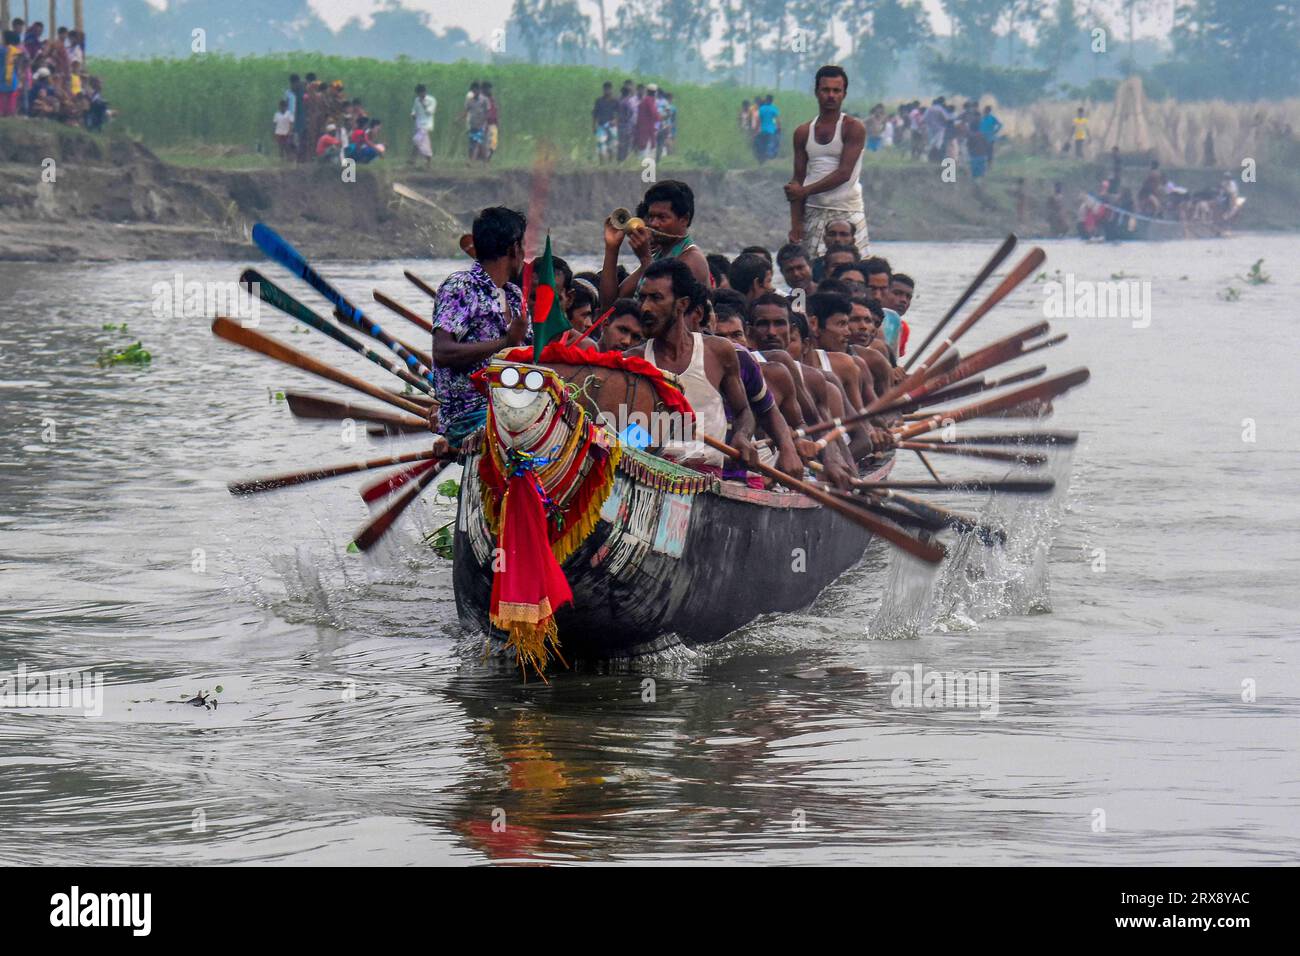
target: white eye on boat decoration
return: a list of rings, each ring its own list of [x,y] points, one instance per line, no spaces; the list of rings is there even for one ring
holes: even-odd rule
[[[528,390],[536,392],[542,389],[544,382],[544,375],[539,371],[533,370],[528,372],[524,379],[524,385]],[[518,379],[517,372],[515,378]]]
[[[508,388],[513,388],[517,386],[520,379],[520,375],[518,369],[512,366],[508,366],[502,370],[500,377],[500,384]]]

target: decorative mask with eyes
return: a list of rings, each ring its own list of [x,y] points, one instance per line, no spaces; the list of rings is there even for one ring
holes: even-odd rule
[[[496,423],[497,437],[504,445],[521,450],[530,450],[527,446],[540,437],[567,398],[561,379],[552,369],[542,366],[493,360],[488,366],[484,376]]]

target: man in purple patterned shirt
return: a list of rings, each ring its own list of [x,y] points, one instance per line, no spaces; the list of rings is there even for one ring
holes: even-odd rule
[[[439,416],[443,433],[455,445],[486,422],[486,399],[474,386],[469,376],[485,366],[496,352],[528,342],[531,330],[522,308],[522,294],[518,284],[524,260],[523,242],[526,225],[525,216],[505,207],[487,207],[480,212],[472,226],[475,263],[471,269],[451,274],[438,288],[433,315],[434,388],[441,405]]]

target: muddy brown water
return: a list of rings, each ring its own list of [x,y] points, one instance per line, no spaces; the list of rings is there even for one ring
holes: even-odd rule
[[[0,435],[0,670],[102,675],[103,715],[0,708],[0,861],[55,863],[783,862],[1002,863],[1284,863],[1300,850],[1297,799],[1300,476],[1296,360],[1297,237],[1240,238],[1124,247],[1049,243],[1047,268],[1090,282],[1118,275],[1151,283],[1149,326],[1140,317],[1059,319],[1070,341],[1045,355],[1055,371],[1088,363],[1093,382],[1060,402],[1046,427],[1080,429],[1080,446],[1049,466],[1062,488],[1050,504],[953,497],[945,502],[998,517],[1014,532],[1008,549],[991,553],[962,542],[941,574],[928,577],[880,544],[807,610],[757,622],[721,646],[566,673],[528,684],[456,625],[448,566],[421,544],[421,535],[451,519],[449,503],[426,498],[371,558],[343,551],[367,513],[354,478],[238,501],[224,491],[230,478],[382,454],[390,446],[361,434],[349,443],[337,424],[294,421],[276,391],[338,392],[211,337],[204,318],[154,315],[154,284],[233,279],[245,262],[138,263],[108,266],[0,265]],[[879,250],[919,281],[913,325],[922,334],[993,245],[893,243]],[[330,264],[326,272],[360,303],[376,285],[410,305],[422,304],[402,268],[439,280],[452,262]],[[1031,282],[971,336],[981,343],[1041,316],[1048,286]],[[383,374],[315,333],[291,333],[291,319],[264,314],[263,329],[378,382]],[[149,367],[96,367],[95,354],[140,339],[154,356]],[[921,692],[932,675],[974,674],[975,701]],[[942,458],[935,465],[946,475],[989,475],[994,469]],[[1273,281],[1253,286],[1238,279],[1260,257]],[[220,686],[215,709],[185,703]],[[902,459],[899,476],[924,477],[919,464]],[[419,335],[386,315],[389,331]]]

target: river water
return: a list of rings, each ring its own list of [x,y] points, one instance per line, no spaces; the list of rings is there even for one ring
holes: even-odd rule
[[[155,283],[234,280],[242,263],[194,262],[60,266],[0,263],[6,305],[0,325],[0,670],[102,675],[104,713],[0,709],[0,863],[768,862],[1193,864],[1294,862],[1300,846],[1300,667],[1297,663],[1300,495],[1297,357],[1300,237],[1244,237],[1119,247],[1050,242],[1046,272],[986,319],[967,341],[977,345],[1041,317],[1055,269],[1079,282],[1133,279],[1151,295],[1148,315],[1055,320],[1069,342],[1041,355],[1055,371],[1087,363],[1093,381],[1060,401],[1045,427],[1080,430],[1075,452],[1052,456],[1060,490],[1049,504],[948,496],[949,505],[1001,517],[1014,533],[1005,551],[962,543],[941,575],[927,575],[879,543],[808,611],[757,622],[721,646],[554,675],[549,686],[521,678],[456,624],[449,568],[420,539],[452,517],[449,502],[428,496],[369,557],[344,552],[367,513],[356,477],[236,501],[224,489],[231,478],[369,457],[420,443],[345,436],[337,423],[296,421],[275,394],[285,387],[348,398],[338,389],[214,339],[202,317],[164,318],[152,310]],[[879,250],[919,282],[911,324],[922,335],[991,251],[991,244],[892,243]],[[453,262],[330,264],[324,272],[360,304],[377,287],[423,309],[402,268],[439,281]],[[905,678],[974,670],[987,684],[979,706],[906,706]],[[385,386],[382,373],[312,331],[293,335],[289,318],[264,314],[262,329]],[[154,355],[149,367],[96,367],[97,353],[139,339]],[[944,456],[934,463],[944,477],[1002,475],[1006,470]],[[1240,279],[1258,258],[1272,281],[1256,285]],[[901,459],[896,477],[926,477],[915,460]],[[185,703],[220,686],[215,709]],[[387,316],[389,330],[420,335]]]

